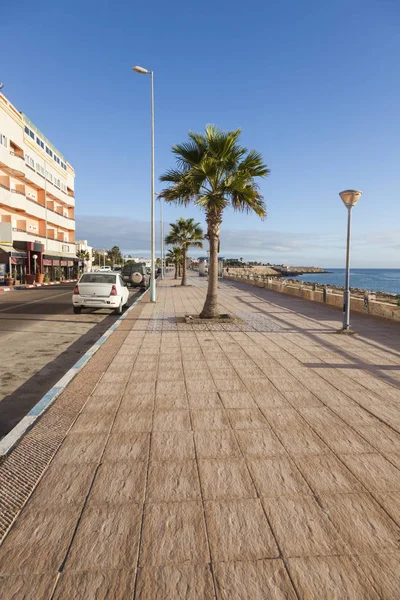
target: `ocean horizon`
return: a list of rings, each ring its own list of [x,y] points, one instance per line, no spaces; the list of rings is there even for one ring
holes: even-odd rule
[[[350,269],[350,287],[364,289],[369,291],[393,293],[394,294],[400,294],[400,269],[355,269]],[[303,281],[307,281],[315,283],[339,286],[345,286],[345,269],[336,269],[327,267],[323,267],[328,273],[311,273],[289,278]]]

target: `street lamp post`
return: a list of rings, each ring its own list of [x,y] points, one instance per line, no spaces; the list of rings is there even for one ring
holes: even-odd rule
[[[39,255],[34,254],[32,257],[34,261],[34,272],[35,276],[37,272],[37,261],[36,263],[38,256]]]
[[[141,74],[150,75],[151,101],[151,267],[150,290],[150,302],[156,302],[155,264],[155,208],[154,175],[154,76],[153,71],[150,71],[139,66],[135,66],[131,68],[136,72]]]
[[[346,261],[346,273],[343,310],[343,329],[339,332],[346,333],[352,333],[350,326],[350,249],[351,227],[351,214],[352,208],[356,205],[362,194],[362,192],[357,190],[346,190],[339,193],[339,194],[348,211],[347,230]]]

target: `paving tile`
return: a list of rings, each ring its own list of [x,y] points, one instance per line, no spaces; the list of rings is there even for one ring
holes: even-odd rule
[[[380,492],[397,490],[400,491],[400,470],[395,467],[380,454],[358,454],[356,455],[349,455],[342,457],[344,462],[355,475],[366,487],[370,491]]]
[[[111,412],[117,409],[121,400],[121,394],[113,394],[111,395],[92,395],[88,400],[84,406],[82,412],[93,412],[98,411]]]
[[[254,409],[257,408],[256,404],[249,393],[245,391],[220,391],[219,395],[223,404],[225,408],[229,409],[252,408]]]
[[[200,474],[201,485],[204,499],[209,500],[220,500],[240,498],[255,498],[257,494],[248,471],[245,462],[241,459],[230,458],[226,459],[204,459],[198,461]]]
[[[298,495],[293,497],[262,498],[265,510],[282,552],[285,557],[315,556],[324,556],[342,554],[346,551],[346,547],[327,516],[311,496]]]
[[[104,396],[102,395],[109,396],[118,395],[122,396],[124,392],[126,387],[125,383],[101,383],[101,381],[94,391],[92,396]]]
[[[241,458],[241,453],[234,434],[232,430],[224,429],[226,430],[198,431],[195,432],[196,453],[199,458]]]
[[[193,563],[209,563],[209,557],[203,511],[201,502],[176,502],[175,503],[147,504],[145,509],[142,538],[142,546],[140,558],[140,566],[161,566],[170,564]]]
[[[353,427],[360,427],[373,426],[377,424],[377,419],[363,408],[351,400],[345,399],[331,408],[345,421],[345,422]]]
[[[236,433],[237,438],[242,451],[247,457],[255,457],[259,456],[264,457],[272,457],[276,456],[287,455],[287,451],[270,428],[262,428],[264,429],[246,430],[237,430]]]
[[[383,600],[394,600],[398,598],[400,586],[400,553],[394,554],[387,554],[364,556],[357,557],[360,568],[364,573],[366,577],[373,585]]]
[[[364,574],[356,565],[352,558],[348,556],[326,556],[321,557],[289,558],[287,563],[290,575],[300,597],[305,600],[378,600],[379,596],[365,578]]]
[[[95,463],[99,461],[105,445],[107,437],[106,433],[98,433],[94,434],[86,433],[74,433],[70,432],[60,447],[52,461],[51,465],[80,464]]]
[[[259,499],[246,499],[223,502],[205,502],[207,526],[213,561],[230,561],[255,560],[278,557],[279,552]]]
[[[320,496],[320,500],[325,510],[327,510],[331,519],[342,537],[353,551],[365,554],[384,552],[392,553],[400,550],[400,530],[368,494],[349,494],[345,495]]]
[[[298,409],[302,416],[308,423],[312,427],[318,431],[322,428],[322,429],[335,427],[339,428],[345,424],[342,419],[337,415],[329,408],[325,407],[319,408],[306,408]]]
[[[163,381],[157,383],[157,396],[174,395],[186,395],[186,384],[182,381],[178,381],[174,382],[170,381]]]
[[[158,567],[145,567],[139,570],[136,595],[137,600],[212,600],[215,598],[214,593],[212,575],[209,565],[182,564],[182,565]]]
[[[262,414],[260,410],[256,409],[231,409],[227,410],[227,415],[228,415],[233,428],[238,430],[249,429],[269,428],[268,423]]]
[[[171,461],[166,461],[158,462],[153,460],[150,464],[146,498],[146,502],[154,502],[158,503],[197,500],[201,498],[200,487],[196,462],[195,460],[181,462]]]
[[[223,405],[217,392],[208,392],[204,393],[188,393],[188,400],[190,409],[194,410],[199,409],[223,409]]]
[[[263,412],[271,409],[278,408],[290,408],[290,405],[288,401],[281,393],[276,390],[267,390],[269,391],[253,392],[252,395],[255,401],[258,406]]]
[[[286,457],[274,457],[268,458],[265,457],[261,458],[255,458],[247,462],[252,475],[254,483],[260,496],[274,497],[277,496],[299,494],[311,494],[311,490],[302,476],[294,464],[293,461]]]
[[[44,574],[50,572],[56,572],[63,560],[80,514],[80,508],[40,510],[31,510],[26,506],[2,544],[0,555],[0,575],[23,574]]]
[[[191,430],[190,414],[188,410],[160,410],[154,412],[154,423],[153,427],[154,431],[187,431]]]
[[[161,461],[165,460],[180,461],[195,459],[195,453],[193,437],[193,433],[185,431],[173,432],[169,432],[156,431],[152,433],[151,450],[151,460]]]
[[[25,574],[15,574],[4,577],[0,575],[0,583],[1,597],[5,600],[37,600],[50,598],[56,579],[56,573],[48,573],[41,575],[33,575],[29,573]]]
[[[205,409],[201,410],[192,410],[191,413],[192,421],[194,430],[198,431],[203,430],[207,431],[211,430],[226,429],[230,429],[230,424],[227,415],[226,411],[222,410],[212,410]]]
[[[217,389],[214,383],[210,380],[208,381],[187,381],[186,384],[187,391],[190,395],[191,393],[195,394],[204,394],[210,392],[217,392]]]
[[[130,503],[125,505],[87,507],[84,512],[69,553],[65,568],[66,571],[91,571],[109,569],[131,569],[136,564],[141,524],[141,508],[134,504]]]
[[[70,572],[62,573],[58,583],[52,600],[104,600],[108,599],[117,600],[125,600],[129,598],[133,598],[135,582],[135,571],[125,570],[102,570],[104,571],[80,572]]]
[[[297,466],[311,487],[315,494],[324,494],[347,493],[365,491],[365,489],[355,476],[331,452],[327,454],[297,456],[295,460]]]
[[[246,391],[245,386],[239,378],[232,378],[228,379],[214,379],[215,386],[218,392],[237,391]]]
[[[370,452],[374,452],[374,448],[370,445],[354,431],[348,427],[342,426],[343,427],[338,427],[322,429],[318,433],[328,446],[337,454],[365,454]]]
[[[264,413],[265,417],[270,425],[274,428],[301,428],[306,426],[306,422],[302,417],[295,409],[290,407],[286,408],[277,408],[265,410]]]
[[[144,493],[147,464],[142,461],[131,461],[127,462],[105,462],[98,469],[94,483],[89,496],[88,505],[90,506],[106,504],[115,504],[132,502],[136,504],[141,504],[144,499]]]
[[[389,493],[375,493],[373,494],[375,498],[380,505],[391,517],[400,527],[400,494],[397,492],[391,492]]]
[[[215,563],[214,569],[216,584],[218,598],[222,600],[243,600],[247,598],[253,600],[264,600],[270,598],[276,600],[295,600],[297,597],[282,561],[276,559],[272,560],[267,560]]]
[[[108,462],[113,462],[137,460],[147,461],[149,450],[150,433],[128,433],[124,434],[118,433],[112,433],[109,437],[102,460],[103,463]]]
[[[329,449],[310,427],[304,425],[304,427],[292,429],[288,428],[279,428],[275,429],[275,432],[282,443],[288,452],[294,455],[311,454],[319,454],[329,452]]]
[[[39,510],[45,508],[66,508],[70,505],[76,505],[82,507],[91,485],[96,469],[96,464],[92,463],[84,464],[64,464],[60,474],[60,466],[51,464],[41,480],[29,501],[29,508]]]
[[[188,409],[189,407],[187,396],[186,394],[172,394],[157,395],[155,406],[156,410],[169,410]]]
[[[120,411],[118,413],[112,428],[112,433],[115,434],[142,433],[150,432],[152,428],[152,419],[153,415],[152,411],[145,410],[145,411]]]
[[[115,411],[108,412],[97,412],[93,413],[91,412],[81,413],[70,430],[70,433],[88,433],[92,434],[97,433],[108,433],[111,427],[115,415]]]
[[[156,387],[155,381],[141,381],[136,375],[133,379],[133,381],[128,383],[125,390],[125,394],[134,396],[135,395],[141,395],[154,394]],[[146,379],[146,373],[144,370],[141,379]]]
[[[155,402],[155,393],[147,394],[138,394],[126,393],[122,398],[120,410],[125,411],[140,411],[153,410]]]
[[[362,427],[358,427],[357,430],[360,435],[377,450],[384,453],[400,453],[400,435],[382,423],[377,423],[372,426]]]
[[[304,408],[318,408],[324,406],[320,399],[310,392],[305,389],[301,391],[283,391],[282,393],[291,406],[297,409]]]

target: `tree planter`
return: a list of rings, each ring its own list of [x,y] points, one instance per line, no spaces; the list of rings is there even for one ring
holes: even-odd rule
[[[14,282],[14,279],[12,278],[7,278],[9,277],[5,278],[5,284],[8,288],[9,287],[13,286]]]
[[[35,281],[35,275],[33,274],[27,274],[26,277],[26,284],[30,285],[34,283]]]
[[[44,279],[44,274],[42,273],[37,273],[36,276],[36,282],[39,283],[43,283]]]

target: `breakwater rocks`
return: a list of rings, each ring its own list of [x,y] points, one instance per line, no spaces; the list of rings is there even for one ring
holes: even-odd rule
[[[315,273],[329,273],[325,270],[317,267],[294,267],[282,265],[261,266],[234,267],[229,267],[229,273],[236,275],[259,275],[273,277],[284,277]]]

